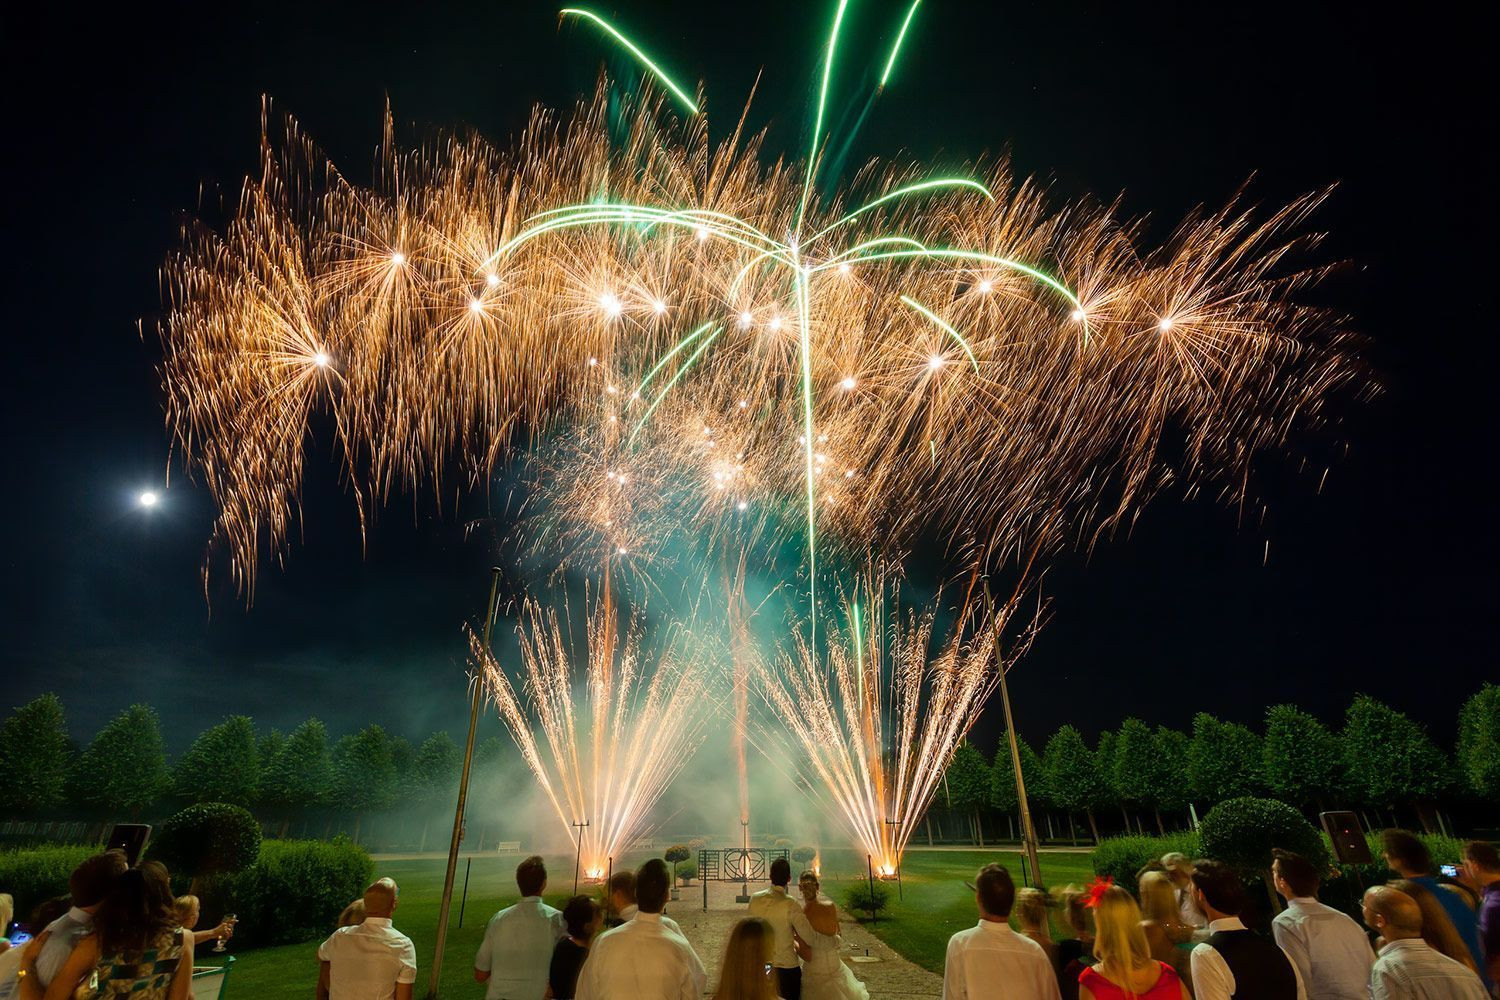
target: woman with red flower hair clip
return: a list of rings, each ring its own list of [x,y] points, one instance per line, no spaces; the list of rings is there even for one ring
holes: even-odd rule
[[[1171,966],[1151,958],[1150,950],[1141,922],[1140,910],[1130,892],[1108,880],[1098,880],[1090,886],[1086,903],[1093,912],[1095,927],[1094,954],[1099,963],[1079,975],[1079,1000],[1192,1000],[1191,993]]]

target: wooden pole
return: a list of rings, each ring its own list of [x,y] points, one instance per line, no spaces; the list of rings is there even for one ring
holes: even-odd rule
[[[466,805],[481,696],[481,686],[476,676],[472,686],[469,722],[457,801],[439,913],[434,958],[432,964],[427,1000],[437,1000],[459,849],[463,836]],[[497,612],[498,587],[501,571],[500,567],[491,567],[492,581],[482,639],[485,650],[489,649],[491,635]]]

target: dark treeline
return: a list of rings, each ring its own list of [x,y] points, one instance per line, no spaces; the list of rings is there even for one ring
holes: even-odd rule
[[[1414,822],[1428,832],[1449,833],[1453,811],[1493,824],[1500,797],[1500,687],[1487,683],[1461,706],[1451,750],[1438,744],[1422,726],[1399,711],[1365,694],[1356,695],[1346,711],[1342,727],[1334,730],[1292,704],[1269,708],[1262,732],[1199,711],[1186,732],[1127,718],[1117,730],[1103,732],[1092,748],[1077,729],[1067,724],[1049,737],[1039,755],[1022,739],[1017,743],[1028,800],[1041,838],[1078,840],[1080,820],[1085,836],[1097,841],[1102,831],[1136,833],[1182,828],[1217,803],[1242,796],[1272,797],[1310,814],[1327,809],[1360,810],[1367,829]],[[1016,786],[1008,736],[1002,732],[992,760],[970,743],[961,744],[946,773],[946,794],[939,792],[937,813],[946,808],[950,837],[956,820],[962,837],[982,844],[988,830],[1001,837],[1018,838]]]
[[[0,821],[99,823],[120,819],[159,820],[188,804],[222,801],[250,808],[271,836],[326,837],[340,831],[360,842],[415,849],[430,847],[429,825],[441,841],[448,831],[461,762],[461,750],[447,732],[437,731],[416,745],[373,724],[333,739],[322,722],[312,717],[289,732],[258,731],[250,717],[235,714],[202,731],[182,754],[169,760],[156,711],[145,705],[132,705],[108,722],[81,748],[69,738],[62,702],[55,694],[45,694],[14,710],[0,727]],[[476,749],[476,768],[480,773],[498,766],[504,747],[493,737]],[[371,823],[381,826],[372,838]]]

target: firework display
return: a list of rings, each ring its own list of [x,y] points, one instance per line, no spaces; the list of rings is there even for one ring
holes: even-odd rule
[[[868,162],[843,186],[821,172],[844,0],[826,45],[809,149],[800,159],[773,158],[744,122],[712,141],[701,104],[607,20],[585,10],[563,13],[623,44],[648,72],[638,94],[621,97],[608,82],[569,115],[538,109],[522,135],[502,149],[474,135],[440,137],[403,149],[388,124],[371,184],[355,184],[322,158],[295,124],[266,129],[261,165],[223,229],[193,228],[165,271],[164,374],[169,432],[219,504],[212,545],[248,596],[260,559],[288,551],[310,453],[336,460],[364,519],[398,491],[486,489],[502,463],[525,471],[530,499],[516,541],[542,577],[567,572],[641,594],[751,557],[798,595],[780,649],[755,649],[738,613],[720,638],[735,665],[736,734],[746,733],[749,674],[772,715],[759,723],[762,741],[788,736],[811,791],[880,862],[893,865],[952,753],[1015,651],[998,647],[1016,601],[997,606],[969,593],[950,637],[930,648],[935,612],[884,614],[888,585],[869,577],[862,601],[824,601],[873,552],[892,567],[914,546],[939,547],[958,570],[1019,566],[1025,587],[1050,552],[1094,543],[1163,489],[1216,488],[1226,500],[1251,501],[1251,461],[1332,424],[1329,401],[1361,385],[1342,319],[1298,298],[1325,271],[1298,264],[1316,194],[1266,214],[1238,205],[1193,215],[1156,247],[1143,246],[1144,225],[1108,204],[1058,202],[997,158],[938,173],[908,162]],[[529,764],[566,823],[589,817],[584,852],[597,861],[624,846],[693,743],[692,714],[679,714],[706,673],[634,667],[638,623],[621,643],[609,601],[591,615],[586,691],[592,755],[623,736],[620,692],[645,682],[653,717],[685,740],[636,778],[589,771],[577,745],[568,655],[555,622],[534,605],[527,615],[522,692],[482,649],[474,656]],[[881,64],[886,87],[915,12],[914,1]]]

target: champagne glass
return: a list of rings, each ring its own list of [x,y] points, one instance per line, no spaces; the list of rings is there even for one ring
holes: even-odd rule
[[[218,936],[213,950],[216,954],[225,952],[226,937]],[[237,922],[237,915],[233,913],[225,915],[224,919],[232,928]]]

